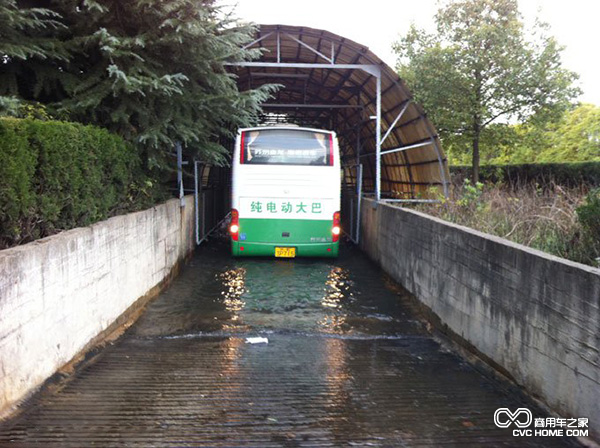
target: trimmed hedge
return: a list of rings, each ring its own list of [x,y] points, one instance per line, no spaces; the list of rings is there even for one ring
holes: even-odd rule
[[[569,187],[577,187],[581,186],[596,187],[600,186],[600,162],[581,162],[579,163],[560,163],[538,164],[506,165],[484,165],[480,167],[480,181],[496,183],[501,182],[514,186],[539,184],[543,188],[554,184]],[[450,166],[450,171],[455,184],[462,184],[465,178],[471,177],[471,167],[465,166]]]
[[[0,249],[23,243],[64,230],[87,225],[106,218],[119,211],[134,208],[136,184],[141,174],[139,157],[134,148],[119,137],[99,128],[74,123],[3,118],[0,121]]]

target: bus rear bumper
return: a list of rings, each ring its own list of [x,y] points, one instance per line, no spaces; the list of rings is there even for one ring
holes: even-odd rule
[[[232,255],[237,257],[254,256],[258,256],[275,257],[275,249],[278,247],[291,247],[295,248],[295,257],[337,257],[339,253],[339,242],[319,243],[278,244],[268,243],[259,243],[232,241]]]

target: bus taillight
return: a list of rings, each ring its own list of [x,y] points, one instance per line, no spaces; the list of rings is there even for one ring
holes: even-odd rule
[[[332,241],[334,242],[338,242],[340,233],[341,233],[340,212],[335,212],[333,216],[333,221],[332,234],[333,236]]]
[[[231,214],[231,220],[229,229],[231,236],[234,241],[238,241],[239,231],[239,214],[237,210],[236,209],[232,209]]]
[[[332,166],[334,165],[334,151],[333,134],[330,134],[329,137],[329,147],[330,145],[329,152],[329,165]]]

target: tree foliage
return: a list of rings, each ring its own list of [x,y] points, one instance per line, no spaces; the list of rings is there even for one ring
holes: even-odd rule
[[[549,143],[548,147],[539,152],[534,161],[539,162],[554,162],[567,161],[571,162],[584,161],[600,161],[600,107],[590,104],[582,104],[566,113],[558,123],[553,124],[544,133]]]
[[[522,120],[535,116],[539,121],[560,114],[578,92],[572,83],[578,76],[562,67],[560,58],[561,50],[555,39],[547,34],[547,26],[537,22],[530,40],[525,38],[524,28],[516,0],[458,0],[447,2],[436,14],[437,34],[429,34],[414,27],[394,46],[399,59],[398,71],[411,87],[417,101],[423,105],[436,125],[444,141],[454,138],[456,142],[468,140],[471,148],[474,181],[478,179],[480,159],[480,144],[484,130],[494,123]]]
[[[65,59],[66,55],[62,46],[51,39],[46,39],[44,33],[51,29],[57,29],[65,26],[59,21],[60,17],[56,12],[46,8],[20,8],[16,0],[3,0],[0,4],[0,53],[5,63],[15,59],[26,60],[33,57],[44,59],[48,58]]]
[[[522,164],[543,163],[600,162],[600,107],[590,104],[581,104],[564,112],[558,120],[542,121],[533,119],[519,124],[493,123],[481,132],[481,160],[483,164]],[[445,139],[444,146],[447,155],[454,165],[467,165],[469,161],[469,142],[466,136],[455,135]]]
[[[55,110],[73,120],[102,126],[134,142],[146,152],[151,164],[159,164],[167,151],[171,151],[175,142],[181,141],[190,152],[212,162],[223,162],[226,151],[219,143],[220,138],[229,136],[236,127],[250,124],[255,120],[262,101],[269,97],[271,86],[240,93],[233,77],[225,71],[224,63],[246,60],[257,56],[256,50],[246,50],[242,47],[251,39],[254,31],[251,26],[238,23],[211,0],[134,0],[125,2],[118,0],[56,0],[50,4],[52,18],[64,26],[55,28],[51,38],[55,46],[68,55],[68,60],[54,57],[40,62],[27,57],[22,60],[12,59],[3,67],[14,72],[19,80],[16,93],[22,98],[51,104]],[[42,0],[33,0],[28,3],[48,4]]]
[[[36,61],[52,59],[66,61],[68,56],[64,47],[56,40],[47,38],[50,33],[64,26],[59,20],[60,16],[55,12],[45,8],[20,8],[15,0],[3,0],[0,5],[0,113],[4,115],[18,115],[21,102],[18,97],[19,90],[16,66],[24,61]]]

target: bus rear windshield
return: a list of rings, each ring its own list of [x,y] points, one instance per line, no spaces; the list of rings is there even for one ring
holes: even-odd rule
[[[303,130],[278,130],[257,130],[242,132],[241,139],[240,164],[268,165],[299,165],[322,166],[333,166],[333,146],[332,135],[328,133]]]

